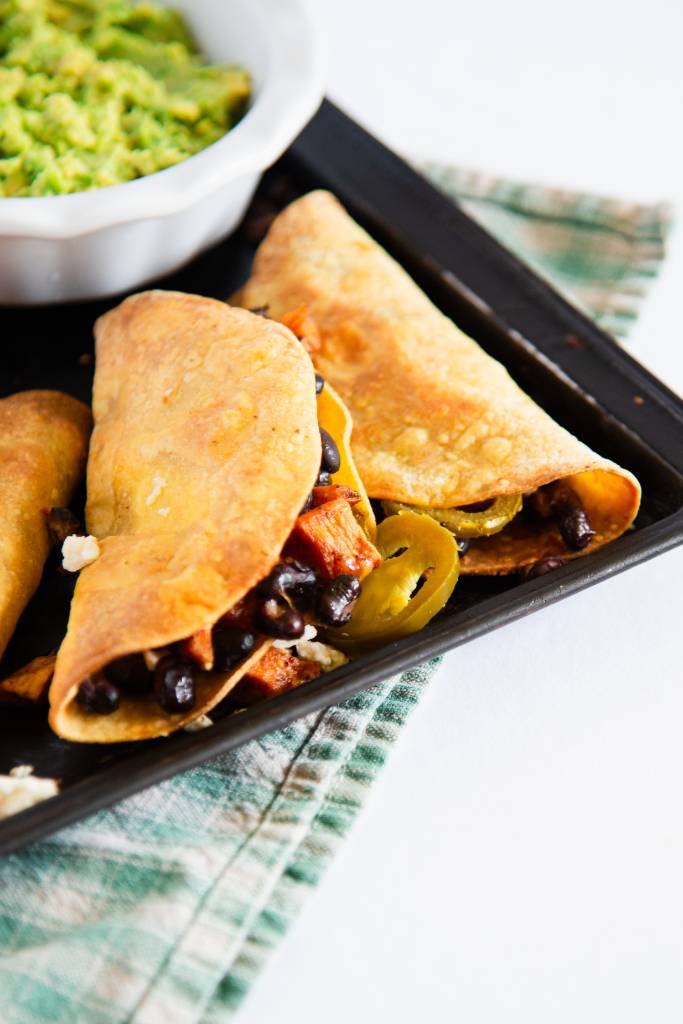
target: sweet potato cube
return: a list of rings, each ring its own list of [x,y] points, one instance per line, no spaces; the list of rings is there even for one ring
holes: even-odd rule
[[[341,497],[352,506],[356,504],[360,501],[360,496],[357,491],[345,485],[332,484],[324,486],[317,486],[313,488],[313,505],[316,507]]]
[[[264,655],[248,672],[239,683],[235,695],[240,704],[245,705],[254,703],[259,700],[284,692],[304,682],[317,677],[321,671],[321,666],[316,662],[298,658],[283,649],[270,647]]]
[[[318,325],[307,306],[303,304],[282,316],[279,321],[289,328],[292,332],[301,342],[308,352],[312,355],[318,352],[321,346],[321,339]]]
[[[212,636],[212,632],[210,628],[205,628],[197,632],[182,642],[181,647],[181,654],[193,661],[204,670],[209,671],[213,668],[214,658]]]
[[[312,509],[298,517],[288,545],[295,557],[299,557],[314,569],[322,579],[331,580],[342,574],[353,574],[361,579],[381,563],[381,555],[368,539],[354,516],[348,501],[343,498],[338,498]]]

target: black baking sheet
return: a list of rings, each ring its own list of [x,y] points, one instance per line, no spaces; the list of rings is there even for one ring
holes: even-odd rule
[[[683,403],[588,320],[495,241],[466,214],[328,101],[263,183],[244,226],[231,237],[158,285],[227,299],[248,275],[257,235],[275,209],[309,188],[330,188],[362,224],[405,265],[436,303],[506,367],[519,384],[562,424],[595,449],[633,471],[643,483],[644,500],[635,529],[611,545],[539,579],[522,583],[515,578],[461,580],[448,607],[421,633],[391,645],[308,684],[235,715],[211,712],[217,723],[210,729],[142,743],[106,746],[66,744],[51,733],[41,711],[4,708],[0,724],[0,773],[27,762],[40,774],[61,778],[61,795],[0,823],[0,853],[8,853],[85,815],[311,711],[346,698],[357,691],[674,546],[683,538]],[[0,395],[35,387],[59,388],[88,401],[92,378],[92,325],[95,317],[119,300],[36,309],[0,309],[3,364]],[[47,566],[44,583],[25,613],[0,668],[2,674],[57,646],[64,632],[73,581]]]

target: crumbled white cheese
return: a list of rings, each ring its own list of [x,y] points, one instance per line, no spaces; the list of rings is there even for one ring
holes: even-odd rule
[[[304,659],[318,662],[321,666],[324,672],[331,671],[347,663],[348,659],[342,652],[328,645],[318,642],[311,642],[307,640],[302,640],[297,643],[297,652],[298,656]]]
[[[301,638],[291,640],[279,639],[273,641],[273,647],[281,649],[287,649],[295,647],[302,642],[313,640],[317,634],[316,628],[310,624],[306,624]]]
[[[199,731],[209,727],[214,724],[212,719],[207,714],[202,714],[193,720],[187,723],[183,728],[184,731],[191,733]]]
[[[56,795],[58,791],[58,784],[56,780],[49,778],[37,778],[30,775],[19,776],[15,775],[0,775],[0,819],[8,817]]]
[[[77,572],[97,559],[100,555],[100,549],[96,538],[91,535],[86,536],[70,535],[64,541],[62,547],[62,567],[69,572]]]
[[[14,778],[24,778],[33,775],[34,769],[33,765],[24,764],[13,767],[8,774]]]
[[[147,497],[145,502],[147,506],[151,506],[159,496],[164,488],[168,485],[165,479],[157,474],[155,474],[152,481],[152,489]]]

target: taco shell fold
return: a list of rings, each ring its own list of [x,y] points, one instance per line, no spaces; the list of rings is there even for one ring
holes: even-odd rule
[[[103,717],[84,710],[75,699],[80,682],[122,655],[162,647],[210,627],[272,568],[315,481],[321,458],[312,364],[303,348],[286,327],[211,299],[158,290],[133,296],[100,319],[96,326],[96,368],[93,405],[95,424],[88,466],[87,529],[99,539],[101,557],[81,571],[73,599],[67,635],[60,650],[50,694],[50,723],[58,734],[72,740],[108,742],[166,735],[215,706],[260,655],[263,647],[232,673],[199,673],[195,708],[187,715],[167,715],[151,697],[123,697],[118,711]]]
[[[567,480],[582,502],[596,533],[586,552],[615,539],[630,526],[638,510],[641,488],[632,474],[600,456],[556,423],[513,382],[506,370],[438,310],[401,267],[349,217],[335,198],[327,192],[313,192],[292,203],[277,217],[257,252],[251,277],[238,296],[244,307],[267,306],[269,315],[277,319],[304,303],[318,322],[322,343],[314,358],[318,370],[342,396],[353,417],[353,453],[369,496],[421,507],[457,507],[512,494],[526,494],[556,480]],[[530,523],[520,516],[496,536],[475,541],[463,561],[463,572],[495,574],[512,571],[552,553],[572,557],[552,522]]]
[[[39,584],[50,545],[45,513],[52,507],[67,505],[84,470],[91,418],[89,409],[76,399],[55,391],[25,391],[0,400],[0,509],[2,520],[0,535],[0,658],[4,652],[20,616]]]

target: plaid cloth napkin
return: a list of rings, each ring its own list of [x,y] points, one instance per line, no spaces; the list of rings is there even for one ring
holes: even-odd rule
[[[217,760],[138,795],[0,863],[0,1021],[4,1024],[124,1024],[216,1024],[230,1020],[263,964],[350,829],[372,783],[432,673],[433,664],[387,682],[338,706],[301,720]],[[490,179],[471,172],[431,165],[426,172],[498,237],[616,334],[624,335],[663,256],[669,213],[665,206],[647,207]]]

